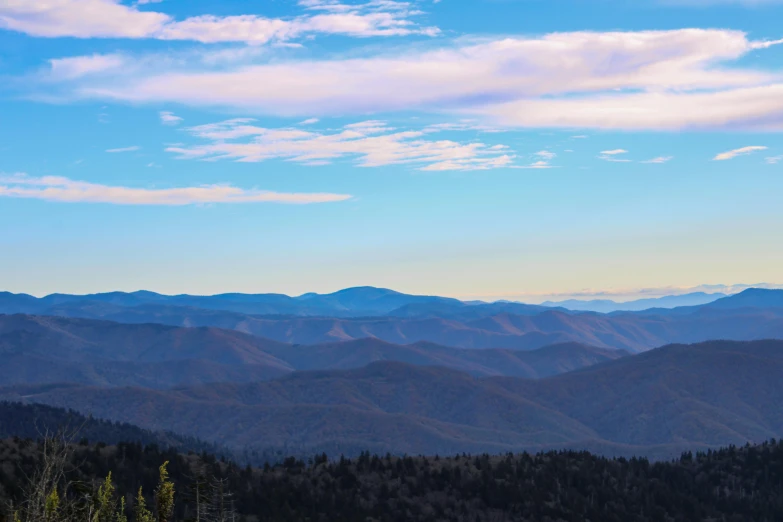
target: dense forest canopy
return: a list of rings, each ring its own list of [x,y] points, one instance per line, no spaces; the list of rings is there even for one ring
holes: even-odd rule
[[[763,444],[694,454],[686,453],[677,461],[652,463],[645,459],[610,459],[583,452],[553,452],[537,454],[412,457],[379,456],[366,453],[355,459],[316,457],[303,461],[291,457],[278,465],[250,468],[208,454],[184,453],[138,443],[74,445],[69,455],[69,479],[99,485],[108,474],[125,500],[131,521],[135,494],[140,487],[147,493],[155,490],[161,464],[166,462],[177,495],[172,520],[195,520],[197,485],[222,489],[221,498],[230,498],[232,516],[249,522],[272,521],[386,521],[409,520],[432,521],[599,521],[603,522],[736,521],[779,522],[783,517],[783,443],[774,440]],[[13,437],[0,442],[0,495],[5,502],[19,502],[25,480],[41,462],[42,443]]]

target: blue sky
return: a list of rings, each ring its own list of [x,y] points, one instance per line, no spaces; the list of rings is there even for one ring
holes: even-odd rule
[[[783,1],[533,0],[304,0],[232,1],[0,0],[0,288],[34,294],[149,289],[166,293],[279,292],[294,294],[363,285],[468,298],[542,300],[555,297],[600,295],[621,298],[682,292],[712,284],[783,283],[783,207],[779,203],[783,189]]]

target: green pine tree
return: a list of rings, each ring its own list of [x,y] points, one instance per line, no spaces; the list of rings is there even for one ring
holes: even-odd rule
[[[146,501],[143,495],[142,488],[139,488],[138,494],[136,500],[134,512],[134,522],[156,522],[152,514],[149,510],[146,505]]]
[[[174,502],[174,493],[175,495],[174,485],[169,479],[169,475],[167,470],[168,460],[158,468],[160,476],[158,487],[156,491],[157,522],[168,522],[173,514]]]
[[[110,472],[100,487],[99,487],[96,499],[97,504],[95,514],[93,518],[94,522],[113,522],[116,508],[115,489],[111,480],[111,472]]]

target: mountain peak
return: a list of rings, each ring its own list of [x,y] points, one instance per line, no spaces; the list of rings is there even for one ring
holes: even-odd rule
[[[778,289],[750,288],[737,294],[720,299],[707,306],[710,308],[720,308],[724,309],[737,308],[783,308],[783,290]]]

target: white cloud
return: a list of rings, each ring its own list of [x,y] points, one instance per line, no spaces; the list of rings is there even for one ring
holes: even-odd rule
[[[351,4],[330,12],[287,19],[269,18],[257,15],[220,16],[202,15],[179,20],[160,12],[138,10],[137,4],[159,3],[154,1],[139,2],[135,5],[124,5],[117,0],[50,0],[46,1],[16,0],[3,0],[0,4],[0,27],[39,37],[116,38],[145,38],[165,40],[187,40],[205,43],[236,42],[263,44],[272,41],[284,42],[293,38],[316,34],[340,34],[361,37],[417,34],[434,35],[438,33],[437,28],[417,26],[410,18],[420,13],[407,2],[380,2],[372,0],[364,4]]]
[[[107,37],[116,38],[147,38],[161,30],[171,20],[168,15],[156,12],[140,11],[132,6],[127,6],[112,0],[53,0],[41,1],[19,0],[4,0],[0,5],[0,27],[40,37],[55,37],[68,36],[82,38]]]
[[[167,125],[174,126],[180,124],[183,120],[183,118],[175,115],[173,112],[167,111],[160,111],[159,115],[162,124]]]
[[[748,146],[721,153],[717,155],[712,159],[715,161],[723,161],[730,160],[738,156],[750,154],[758,151],[762,151],[767,150],[767,146]]]
[[[192,105],[231,107],[264,114],[313,117],[407,110],[444,111],[477,118],[486,126],[636,129],[732,128],[783,129],[783,74],[738,66],[731,62],[768,43],[747,40],[745,33],[725,30],[686,29],[682,30],[614,33],[557,33],[538,38],[509,38],[394,55],[384,54],[362,58],[284,61],[219,69],[166,67],[165,71],[152,67],[110,80],[92,77],[72,87],[71,96],[142,102],[174,102]]]
[[[769,164],[777,164],[782,161],[783,161],[783,155],[779,156],[769,157],[766,158],[766,162]]]
[[[170,146],[166,150],[177,155],[178,159],[223,160],[227,159],[245,162],[259,162],[274,159],[282,159],[309,165],[322,165],[340,158],[352,158],[362,167],[374,167],[398,164],[411,164],[424,171],[447,170],[482,170],[510,166],[515,156],[503,145],[489,146],[480,142],[461,143],[456,141],[431,139],[439,130],[429,128],[422,130],[396,130],[383,121],[372,120],[346,125],[338,131],[321,131],[286,128],[271,129],[255,125],[253,119],[238,118],[221,122],[191,127],[185,130],[194,136],[208,141],[203,144]]]
[[[643,161],[640,163],[651,164],[661,164],[666,163],[672,160],[674,158],[671,156],[661,156],[659,157],[653,158],[649,160]]]
[[[132,152],[140,150],[141,147],[137,146],[130,146],[126,147],[109,149],[106,150],[107,153],[117,153]]]
[[[194,187],[159,189],[149,189],[102,185],[55,176],[31,177],[23,174],[0,175],[0,197],[25,198],[59,202],[78,203],[104,203],[122,205],[154,205],[177,206],[196,204],[225,203],[273,203],[302,204],[336,202],[351,199],[350,195],[321,193],[281,193],[268,191],[246,190],[227,185],[209,185]]]
[[[598,157],[598,158],[608,162],[623,163],[628,163],[632,161],[621,156],[628,153],[628,151],[623,149],[614,149],[610,150],[602,151]]]
[[[544,160],[548,161],[556,157],[556,153],[550,152],[552,151],[543,150],[536,153],[534,154],[537,156],[544,159]]]
[[[524,165],[516,168],[525,169],[548,169],[553,168],[548,161],[544,160],[540,160],[532,163],[528,165]]]
[[[311,119],[307,119],[299,123],[299,125],[312,125],[318,123],[320,120],[317,118],[309,118]]]

